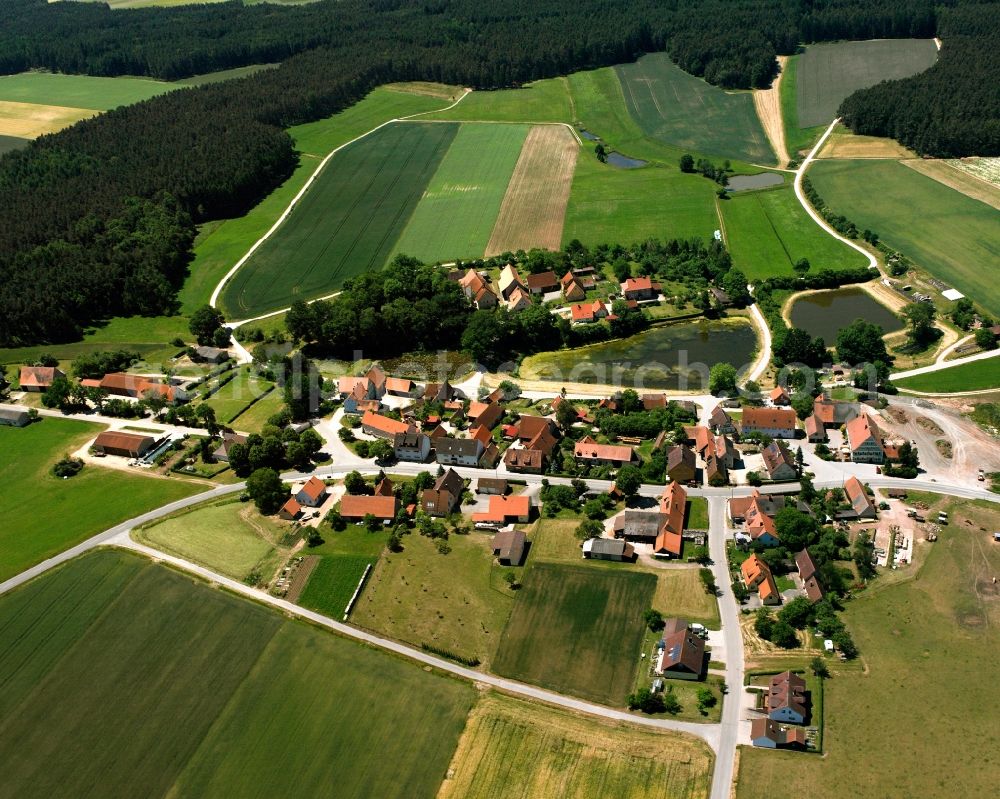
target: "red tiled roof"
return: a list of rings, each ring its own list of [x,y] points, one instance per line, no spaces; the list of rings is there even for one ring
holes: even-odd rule
[[[634,454],[631,447],[622,445],[598,444],[591,436],[587,436],[576,443],[574,450],[575,457],[587,460],[606,460],[624,463],[631,462]]]
[[[652,291],[652,281],[650,277],[639,277],[637,278],[630,278],[625,281],[622,287],[624,291],[628,292],[635,291]]]
[[[24,366],[20,369],[18,383],[23,388],[49,388],[57,375],[62,377],[63,373],[55,367]]]
[[[393,496],[364,496],[346,495],[341,499],[340,510],[341,516],[348,519],[363,519],[368,513],[379,519],[394,519],[398,509],[398,499]]]
[[[312,476],[303,486],[298,493],[305,493],[313,502],[326,492],[326,484],[316,476]]]
[[[405,423],[370,411],[366,411],[362,419],[362,425],[368,427],[381,431],[389,435],[394,435],[398,433],[405,433],[410,430],[411,425]]]
[[[796,414],[794,410],[785,408],[756,408],[748,407],[743,410],[742,421],[743,428],[792,430],[796,429]]]

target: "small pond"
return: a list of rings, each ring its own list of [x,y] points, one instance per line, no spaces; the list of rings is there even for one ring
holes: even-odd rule
[[[607,153],[607,163],[618,168],[629,169],[633,169],[646,166],[648,162],[643,160],[628,157],[613,151]]]
[[[538,354],[523,360],[519,373],[525,379],[550,380],[568,383],[601,383],[636,389],[671,389],[694,390],[706,389],[710,368],[718,362],[729,362],[742,372],[751,365],[758,346],[756,333],[750,323],[743,319],[705,320],[655,327],[634,336],[573,349]]]
[[[784,184],[784,176],[778,173],[766,172],[753,175],[736,175],[729,178],[728,188],[733,191],[742,191],[772,187]]]
[[[901,330],[904,326],[901,320],[885,306],[878,302],[861,287],[849,287],[810,294],[795,301],[789,311],[793,325],[815,336],[822,336],[828,345],[832,346],[840,329],[859,318],[881,326],[886,333]]]
[[[579,133],[582,138],[586,140],[593,141],[601,141],[600,137],[584,129],[579,129]]]

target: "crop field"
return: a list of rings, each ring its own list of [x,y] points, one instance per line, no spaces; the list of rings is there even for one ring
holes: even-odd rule
[[[161,479],[90,466],[73,478],[61,480],[49,474],[50,467],[65,454],[77,450],[104,428],[98,425],[72,420],[46,418],[25,428],[0,427],[0,482],[4,487],[4,502],[0,504],[0,582],[21,572],[29,567],[125,520],[167,503],[198,493],[204,486],[176,479]]]
[[[101,77],[40,72],[26,72],[12,75],[0,76],[0,100],[51,106],[56,106],[103,111],[145,100],[176,88],[176,84],[150,79],[126,77]]]
[[[829,268],[863,266],[867,261],[862,255],[833,238],[809,217],[796,198],[791,186],[778,189],[734,194],[720,205],[724,219],[726,242],[735,263],[751,280],[772,276],[792,274],[792,265],[801,258],[808,258],[813,271]]]
[[[810,150],[827,125],[823,124],[800,128],[797,96],[798,70],[800,54],[786,56],[779,87],[780,103],[787,151],[791,159],[798,159]]]
[[[367,565],[377,563],[377,556],[353,555],[323,555],[312,572],[298,603],[333,618],[340,620],[364,573]]]
[[[348,278],[383,266],[457,132],[458,125],[405,123],[390,125],[348,146],[335,156],[275,235],[268,239],[225,287],[223,304],[239,316],[251,316],[290,305],[295,299],[307,299],[337,290]]]
[[[948,393],[968,391],[975,391],[993,388],[1000,388],[1000,357],[993,357],[937,371],[902,379],[892,383],[899,388],[929,393]]]
[[[938,182],[967,196],[991,206],[1000,211],[1000,186],[978,176],[974,173],[961,168],[962,161],[949,161],[913,158],[901,161],[904,165],[933,179]]]
[[[89,109],[25,103],[0,100],[0,134],[10,137],[33,139],[45,134],[54,132],[87,118],[94,116],[97,112]]]
[[[503,198],[485,254],[489,256],[505,252],[538,248],[557,250],[561,246],[565,215],[580,146],[571,132],[562,125],[534,126],[528,134]]]
[[[486,249],[516,166],[521,170],[522,148],[529,133],[528,125],[466,123],[461,125],[428,185],[393,250],[426,261],[480,258]]]
[[[186,796],[230,796],[321,795],[334,784],[347,795],[434,797],[456,745],[475,692],[460,682],[426,673],[417,666],[279,616],[274,612],[127,553],[104,551],[88,554],[0,599],[0,627],[6,645],[0,655],[0,756],[4,763],[4,791],[15,795]]]
[[[880,588],[878,581],[849,604],[843,616],[861,652],[865,669],[843,668],[831,661],[833,676],[824,685],[824,757],[742,748],[737,794],[740,799],[789,799],[807,794],[822,799],[875,795],[893,799],[920,796],[947,796],[957,784],[970,796],[994,795],[1000,731],[990,710],[1000,703],[997,656],[1000,651],[1000,596],[991,578],[1000,572],[1000,550],[987,531],[1000,529],[1000,514],[992,503],[945,500],[934,506],[948,509],[951,521],[933,545],[919,540],[917,560],[927,557],[913,577]],[[947,669],[930,668],[935,653],[947,654]],[[947,769],[927,766],[947,763]]]
[[[924,71],[933,65],[937,57],[937,51],[933,40],[903,39],[886,39],[870,41],[848,41],[810,45],[798,58],[796,92],[799,125],[806,128],[813,126],[826,125],[832,122],[842,101],[856,90],[872,86],[882,81],[908,77]]]
[[[673,63],[664,52],[644,56],[635,63],[616,67],[629,111],[647,135],[675,146],[723,158],[729,157],[760,164],[775,164],[776,159],[756,112],[751,92],[727,92],[686,73]]]
[[[502,637],[494,668],[497,673],[557,691],[615,706],[623,705],[634,679],[643,632],[642,614],[650,605],[657,583],[654,575],[637,572],[601,570],[537,562],[527,574]]]
[[[253,374],[248,366],[242,366],[237,368],[235,377],[205,401],[211,407],[215,410],[217,419],[220,423],[227,424],[240,415],[254,400],[263,396],[274,388],[274,384]]]
[[[660,733],[578,716],[535,703],[529,703],[488,693],[479,701],[471,713],[438,799],[496,799],[500,797],[558,796],[564,799],[589,799],[600,795],[638,799],[693,799],[707,796],[713,757],[708,747],[696,739],[677,734]]]
[[[822,158],[846,158],[850,159],[869,158],[889,158],[910,159],[915,158],[915,153],[892,139],[888,138],[853,134],[850,130],[839,123],[827,140],[817,157]]]
[[[983,280],[983,265],[1000,263],[1000,212],[895,161],[823,160],[810,168],[810,180],[830,208],[852,220],[858,227],[877,231],[885,243],[902,252],[935,277],[953,286],[980,304],[991,314],[1000,316],[1000,282]]]
[[[961,159],[955,159],[947,162],[952,166],[991,184],[996,187],[1000,187],[1000,157],[972,157]]]

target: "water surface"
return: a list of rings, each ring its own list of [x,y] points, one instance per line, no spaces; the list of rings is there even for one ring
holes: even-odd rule
[[[791,321],[795,327],[802,329],[814,336],[822,336],[828,345],[834,345],[839,330],[859,318],[878,325],[887,333],[901,330],[904,326],[901,320],[885,306],[878,302],[864,290],[858,287],[848,287],[809,294],[795,301],[790,310]]]

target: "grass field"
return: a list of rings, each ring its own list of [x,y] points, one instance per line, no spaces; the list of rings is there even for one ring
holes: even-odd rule
[[[231,423],[234,429],[249,433],[260,432],[261,428],[267,423],[268,418],[281,411],[284,406],[284,395],[282,390],[274,390],[267,394],[250,406]]]
[[[974,173],[962,168],[963,161],[949,161],[930,159],[906,158],[900,163],[933,179],[938,182],[971,198],[989,205],[996,210],[1000,210],[1000,186],[990,182]]]
[[[176,88],[175,84],[151,79],[127,77],[101,77],[40,72],[26,72],[12,75],[0,76],[0,100],[43,105],[72,107],[102,111],[148,99]]]
[[[339,620],[343,615],[368,565],[376,563],[377,558],[346,554],[322,556],[314,569],[299,600],[299,604]]]
[[[252,401],[263,396],[274,388],[274,384],[253,374],[249,366],[242,366],[237,369],[234,378],[206,400],[207,404],[215,410],[217,419],[220,423],[227,424],[240,415]]]
[[[401,123],[386,127],[350,145],[336,155],[277,232],[262,245],[223,290],[223,305],[238,317],[246,317],[285,307],[297,299],[308,299],[338,290],[349,277],[383,266],[457,132],[458,125]]]
[[[937,59],[937,50],[932,40],[900,39],[886,39],[871,41],[849,41],[811,45],[797,58],[796,92],[798,124],[805,128],[829,124],[836,117],[839,104],[856,90],[872,86],[882,81],[908,77],[928,69]]]
[[[352,613],[351,622],[417,646],[426,644],[468,658],[476,658],[488,666],[492,660],[513,603],[514,594],[502,579],[499,567],[494,566],[489,536],[479,533],[449,537],[450,554],[441,555],[434,542],[415,533],[403,538],[403,551],[399,553],[384,552]]]
[[[899,388],[932,393],[944,393],[982,390],[992,388],[1000,388],[1000,356],[999,356],[899,380],[892,383]]]
[[[453,109],[426,115],[428,119],[441,119],[455,121],[529,122],[572,122],[572,102],[565,78],[554,78],[529,83],[520,88],[494,91],[475,91],[466,97]]]
[[[664,52],[644,56],[635,63],[615,67],[629,111],[648,136],[676,146],[724,158],[729,157],[762,164],[775,164],[775,158],[756,112],[751,94],[747,92],[727,92],[685,72],[675,65]]]
[[[983,280],[983,265],[1000,263],[1000,212],[895,161],[846,160],[817,162],[810,170],[809,176],[817,191],[831,209],[853,221],[860,229],[867,228],[878,232],[883,241],[902,252],[937,278],[953,286],[981,305],[991,314],[1000,316],[1000,282]]]
[[[822,269],[863,266],[867,261],[862,255],[831,237],[808,216],[795,197],[791,186],[771,190],[739,193],[720,204],[724,217],[726,242],[736,265],[752,280],[777,275],[793,275],[792,265],[801,258],[807,258],[814,272]]]
[[[486,249],[513,172],[529,129],[528,125],[462,123],[393,249],[393,253],[404,253],[427,262],[481,257]]]
[[[987,531],[1000,529],[1000,515],[995,504],[962,502],[944,498],[951,520],[935,544],[917,543],[930,550],[915,577],[865,592],[848,604],[844,617],[862,654],[865,669],[840,670],[835,664],[824,691],[824,758],[744,748],[741,754],[737,796],[741,799],[784,799],[808,794],[821,799],[876,796],[891,799],[919,796],[947,796],[957,784],[970,796],[993,795],[1000,737],[992,710],[1000,700],[997,654],[1000,649],[1000,602],[992,577],[1000,572],[1000,550]],[[947,770],[927,766],[947,763]]]
[[[536,704],[487,693],[473,708],[438,799],[497,799],[501,797],[557,796],[563,799],[590,799],[598,795],[634,799],[693,799],[707,796],[713,757],[706,745],[690,737],[653,732],[574,715]]]
[[[810,150],[825,128],[824,124],[800,128],[797,99],[798,69],[800,55],[790,55],[787,59],[779,88],[780,101],[787,148],[789,155],[792,159],[799,159]]]
[[[661,569],[655,572],[657,583],[651,607],[660,611],[666,617],[676,617],[703,624],[713,629],[720,628],[718,604],[715,598],[706,592],[696,567]]]
[[[641,572],[598,569],[536,562],[527,575],[501,640],[494,667],[497,673],[590,700],[616,706],[623,705],[634,679],[643,632],[642,613],[649,608],[656,585],[656,577]]]
[[[28,139],[21,137],[5,135],[0,135],[0,156],[7,152],[23,148],[29,143]]]
[[[434,797],[454,750],[474,696],[471,687],[302,624],[129,554],[109,551],[90,554],[0,599],[0,626],[6,644],[0,656],[0,756],[4,763],[4,791],[15,795],[186,796],[230,796],[321,795],[333,784],[346,795]]]
[[[0,506],[0,582],[29,567],[125,520],[162,505],[202,491],[204,486],[173,479],[160,479],[87,465],[78,476],[64,481],[49,474],[50,467],[65,454],[76,450],[102,430],[102,426],[71,420],[48,418],[24,428],[0,427],[0,482],[4,487],[4,501]]]

